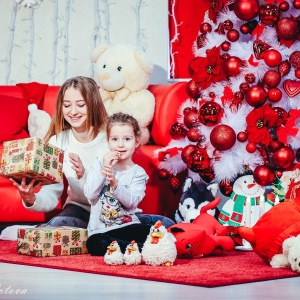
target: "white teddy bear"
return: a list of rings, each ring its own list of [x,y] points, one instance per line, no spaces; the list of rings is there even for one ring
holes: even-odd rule
[[[270,264],[273,268],[288,268],[290,267],[293,271],[300,272],[300,233],[297,237],[293,236],[289,238],[288,238],[284,241],[282,246],[283,252],[282,254],[277,254],[273,256],[271,261]]]
[[[100,87],[100,93],[106,109],[109,115],[119,112],[127,113],[136,118],[141,128],[142,133],[141,140],[141,144],[145,144],[149,141],[150,134],[147,127],[153,119],[155,104],[155,100],[154,95],[146,89],[149,86],[150,78],[153,68],[153,64],[148,60],[144,52],[130,45],[122,44],[104,45],[94,50],[92,59],[95,64],[95,78]]]

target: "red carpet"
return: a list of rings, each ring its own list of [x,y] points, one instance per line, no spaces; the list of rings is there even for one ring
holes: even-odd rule
[[[43,258],[21,255],[16,253],[16,242],[6,241],[0,241],[0,262],[19,264],[41,267],[59,269],[82,272],[114,276],[181,284],[208,287],[213,287],[245,283],[300,276],[300,274],[295,272],[290,269],[275,269],[264,263],[253,251],[247,252],[237,251],[233,251],[226,253],[222,256],[216,256],[194,259],[177,259],[173,267],[149,266],[144,264],[136,266],[128,266],[124,265],[118,266],[109,266],[105,264],[102,257],[93,257],[87,254],[83,255],[52,257]]]

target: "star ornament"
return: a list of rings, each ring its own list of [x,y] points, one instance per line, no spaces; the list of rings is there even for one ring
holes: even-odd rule
[[[220,47],[214,47],[207,51],[207,57],[198,57],[191,62],[189,66],[192,71],[192,79],[199,85],[201,89],[205,89],[213,83],[219,82],[226,79],[226,75],[222,67],[222,60],[220,56]]]
[[[271,143],[271,136],[269,130],[269,128],[277,126],[275,125],[279,117],[275,111],[271,109],[271,107],[267,104],[259,108],[254,109],[250,112],[246,118],[247,125],[246,130],[248,134],[248,141],[251,143],[261,143],[267,146]]]

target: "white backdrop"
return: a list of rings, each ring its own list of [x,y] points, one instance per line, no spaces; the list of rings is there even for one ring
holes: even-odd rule
[[[94,70],[91,55],[92,51],[102,43],[128,43],[143,49],[154,64],[154,71],[151,78],[151,83],[167,83],[168,74],[168,0],[0,0],[0,85],[13,85],[20,82],[28,82],[35,81],[52,85],[60,85],[68,78],[79,75],[88,76],[94,78]],[[37,3],[31,7],[23,5],[31,2]]]

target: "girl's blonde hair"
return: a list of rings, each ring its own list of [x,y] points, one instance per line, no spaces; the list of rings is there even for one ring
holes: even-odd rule
[[[109,138],[111,130],[112,127],[117,124],[125,125],[131,125],[133,129],[136,139],[139,139],[141,135],[141,132],[140,127],[136,119],[130,115],[129,114],[121,113],[115,113],[108,118],[107,126],[106,128],[107,138]]]
[[[87,108],[87,112],[86,129],[93,127],[92,133],[94,138],[96,137],[99,132],[103,129],[106,123],[108,116],[100,95],[98,87],[95,81],[88,77],[79,76],[68,79],[62,86],[59,91],[57,98],[55,113],[53,117],[48,131],[45,137],[45,141],[49,141],[49,140],[53,135],[57,135],[61,132],[72,127],[64,118],[63,113],[63,102],[65,93],[67,89],[72,88],[79,90],[86,104]]]

